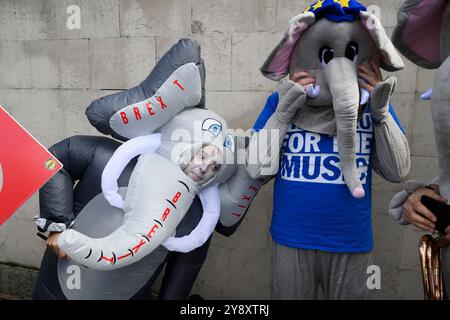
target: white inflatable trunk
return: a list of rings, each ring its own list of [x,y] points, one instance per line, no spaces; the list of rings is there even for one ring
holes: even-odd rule
[[[168,237],[173,235],[177,226],[188,210],[198,190],[197,186],[185,175],[179,167],[169,160],[157,154],[141,155],[130,179],[129,187],[125,201],[125,215],[123,223],[119,228],[104,238],[96,239],[88,237],[74,230],[66,230],[57,243],[64,252],[70,252],[70,258],[81,264],[90,268],[105,270],[112,270],[126,266],[143,258],[157,247]],[[160,183],[163,181],[171,181],[175,183]]]

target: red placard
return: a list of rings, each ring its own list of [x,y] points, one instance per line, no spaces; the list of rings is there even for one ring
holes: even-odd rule
[[[0,106],[0,226],[30,197],[43,185],[62,168],[62,164],[43,146],[17,122],[8,114],[4,108]]]

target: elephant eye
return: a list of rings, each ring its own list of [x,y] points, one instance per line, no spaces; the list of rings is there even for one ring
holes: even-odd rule
[[[323,46],[319,51],[319,58],[321,63],[323,64],[327,64],[332,60],[334,56],[334,50],[327,46]]]
[[[233,154],[235,151],[235,145],[233,137],[231,135],[227,135],[227,136],[224,142],[224,146],[229,149],[230,149]]]
[[[359,47],[357,43],[352,41],[347,46],[345,52],[345,57],[352,61],[354,61],[355,57],[358,55],[358,51]]]
[[[202,130],[207,131],[208,131],[216,137],[219,135],[222,130],[222,126],[220,122],[214,119],[209,118],[205,120],[204,121],[202,125]]]

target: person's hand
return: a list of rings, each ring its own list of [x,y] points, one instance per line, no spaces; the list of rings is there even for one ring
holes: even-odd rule
[[[67,256],[66,255],[59,247],[57,243],[59,236],[60,238],[61,233],[59,232],[51,232],[48,237],[46,241],[46,246],[54,253],[60,258],[64,258]]]
[[[285,81],[280,81],[279,86],[278,84],[279,102],[277,107],[276,116],[281,123],[286,124],[290,123],[294,116],[300,108],[304,105],[306,98],[306,92],[304,88],[299,84],[290,80]]]
[[[420,198],[424,195],[446,204],[448,200],[444,198],[439,194],[437,186],[433,186],[435,188],[431,189],[424,187],[419,188],[412,193],[405,202],[403,206],[403,210],[402,215],[404,219],[418,228],[425,231],[434,232],[435,228],[435,223],[437,219],[434,214],[423,205]],[[450,231],[450,228],[447,228],[447,230]]]
[[[297,71],[297,72],[289,76],[289,79],[295,83],[297,83],[302,86],[305,90],[306,91],[308,86],[312,84],[313,85],[317,84],[316,83],[316,80],[312,77],[311,77],[307,71]]]
[[[374,61],[370,60],[368,61],[369,65],[370,66],[362,65],[364,64],[358,65],[358,77],[364,80],[365,81],[359,81],[359,85],[370,93],[372,93],[374,89],[379,83],[383,81],[383,79],[380,68],[379,67]]]
[[[358,76],[359,78],[358,82],[361,88],[367,90],[370,94],[371,115],[375,122],[379,124],[384,123],[388,117],[389,113],[390,98],[394,91],[397,81],[395,77],[390,77],[383,81],[382,75],[379,66],[371,60],[369,60],[369,66],[361,65],[358,66]]]
[[[445,238],[446,240],[450,241],[450,226],[448,226],[445,230]]]

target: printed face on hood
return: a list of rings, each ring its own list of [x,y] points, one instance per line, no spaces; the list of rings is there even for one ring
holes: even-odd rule
[[[211,145],[206,145],[201,148],[193,157],[187,166],[184,170],[184,172],[188,177],[199,185],[202,185],[209,181],[216,176],[221,167],[221,163],[223,155],[221,151],[217,146]]]
[[[226,121],[212,111],[199,108],[192,108],[181,112],[165,125],[160,130],[162,142],[157,152],[174,163],[180,166],[181,170],[200,186],[203,187],[213,182],[222,183],[229,179],[236,169],[235,162],[235,138],[228,129]],[[202,176],[207,172],[201,173],[201,151],[205,152],[207,159],[203,166],[214,162],[221,166],[210,166],[218,171],[213,174],[209,172],[206,177]],[[186,170],[189,165],[189,170],[194,169],[195,175],[191,176],[192,172]],[[197,181],[196,175],[200,175],[201,181]],[[214,155],[212,150],[215,150]]]

